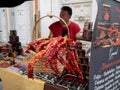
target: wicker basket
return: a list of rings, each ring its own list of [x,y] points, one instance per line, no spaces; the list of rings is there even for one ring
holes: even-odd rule
[[[50,66],[49,64],[47,68],[45,67],[46,59],[40,59],[42,60],[38,60],[35,64],[33,68],[34,71],[33,72],[37,73],[35,72],[39,73],[42,72],[49,73],[53,73],[54,74],[55,73],[51,67]],[[61,18],[57,16],[50,14],[47,15],[42,17],[37,20],[33,28],[32,33],[32,40],[39,38],[40,37],[34,37],[36,36],[40,36],[38,35],[34,35],[39,33],[37,31],[36,33],[36,28],[37,24],[41,21],[40,20],[46,17],[51,17],[49,18],[55,17],[63,21],[65,24],[68,30],[68,38],[70,35],[69,34],[69,30],[68,26],[65,21]],[[64,67],[57,59],[57,67],[59,72],[62,73],[62,72],[64,68]],[[31,54],[33,54],[32,52]],[[34,57],[33,56],[33,58],[34,58]]]
[[[40,59],[34,64],[33,71],[35,73],[50,73],[55,74],[55,73],[51,67],[49,63],[47,67],[45,66],[47,58],[42,58]],[[64,65],[62,65],[57,59],[57,67],[60,74],[62,73],[64,69]],[[32,57],[28,58],[31,60],[35,58],[36,53],[33,51],[28,51],[30,52],[30,56]],[[42,53],[44,51],[41,51],[41,55]],[[26,59],[28,60],[27,57]]]
[[[46,60],[44,59],[41,60],[39,60],[34,66],[34,72],[39,73],[39,72],[46,73],[51,73],[55,74],[55,72],[53,70],[52,68],[51,70],[50,63],[46,69],[45,64]],[[60,75],[63,71],[64,67],[61,63],[60,64],[58,60],[57,62],[57,66],[58,70],[60,73]]]

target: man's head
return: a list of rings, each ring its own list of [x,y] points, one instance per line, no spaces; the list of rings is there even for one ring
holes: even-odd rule
[[[72,13],[72,9],[71,8],[67,6],[64,6],[61,8],[60,17],[66,21],[69,21],[70,17],[71,19]]]

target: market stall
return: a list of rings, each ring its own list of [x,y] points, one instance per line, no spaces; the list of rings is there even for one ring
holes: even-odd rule
[[[120,52],[119,48],[120,44],[120,29],[119,31],[120,25],[120,4],[117,0],[117,2],[112,0],[100,0],[102,1],[97,0],[98,8],[98,13],[96,17],[95,27],[94,28],[93,37],[89,36],[89,37],[85,36],[90,32],[85,32],[89,30],[85,30],[84,34],[82,39],[86,39],[90,41],[89,38],[92,38],[92,47],[90,48],[91,52],[90,57],[88,57],[86,53],[88,53],[82,48],[83,44],[80,42],[76,42],[67,38],[60,37],[50,38],[52,39],[46,38],[38,38],[38,37],[34,39],[34,35],[32,35],[32,40],[23,50],[24,53],[19,53],[20,55],[17,54],[17,56],[13,58],[12,57],[12,62],[10,57],[5,63],[2,62],[0,69],[0,78],[1,78],[4,90],[118,90],[120,87],[119,81],[120,67],[119,62],[120,64]],[[3,52],[6,54],[6,49],[3,49],[5,50],[0,52]],[[3,66],[5,65],[9,65],[7,67]],[[52,14],[50,14],[50,17],[52,17]],[[8,59],[6,56],[4,59]],[[8,49],[8,46],[4,46],[7,47]],[[10,50],[7,49],[9,52]],[[17,49],[14,50],[17,51]]]

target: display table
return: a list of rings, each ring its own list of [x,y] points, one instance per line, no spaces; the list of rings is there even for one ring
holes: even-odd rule
[[[28,76],[19,75],[21,74],[12,71],[6,68],[0,68],[0,78],[2,81],[3,89],[6,90],[44,90],[44,84],[45,82],[39,79],[30,79],[26,77]]]

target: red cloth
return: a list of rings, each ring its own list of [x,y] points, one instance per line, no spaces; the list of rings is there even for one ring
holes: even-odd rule
[[[66,28],[61,25],[59,21],[58,21],[56,22],[55,22],[49,26],[49,28],[54,35],[55,37],[60,36],[62,36],[62,30],[66,30],[64,29],[68,30]],[[81,30],[78,24],[75,23],[71,21],[71,22],[68,27],[69,28],[70,36],[71,39],[75,40],[75,37],[76,33],[77,33]]]

